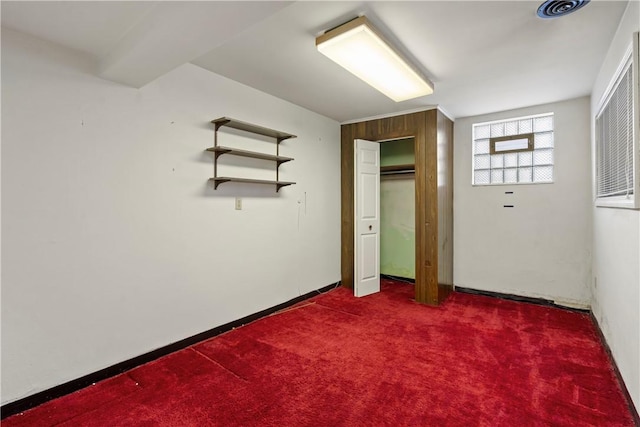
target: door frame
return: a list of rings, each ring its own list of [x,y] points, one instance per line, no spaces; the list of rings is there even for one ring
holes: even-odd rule
[[[416,261],[415,302],[431,305],[437,305],[450,293],[450,286],[438,285],[438,158],[438,120],[442,114],[437,109],[343,125],[341,129],[341,265],[342,285],[353,290],[354,250],[354,139],[364,139],[372,141],[380,141],[414,137],[415,167],[416,245],[415,251]]]

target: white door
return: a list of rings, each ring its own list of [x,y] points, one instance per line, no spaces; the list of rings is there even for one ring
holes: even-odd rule
[[[355,139],[355,175],[354,179],[355,185],[355,228],[354,293],[357,298],[380,291],[380,241],[379,237],[380,221],[380,204],[379,200],[380,188],[380,143]]]

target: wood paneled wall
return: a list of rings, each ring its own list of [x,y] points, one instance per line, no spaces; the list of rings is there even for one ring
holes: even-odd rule
[[[362,139],[379,141],[413,137],[415,142],[416,231],[416,274],[415,297],[417,302],[433,305],[438,305],[446,296],[450,290],[452,282],[452,175],[452,163],[453,123],[436,109],[421,112],[345,125],[341,126],[341,167],[342,185],[341,196],[342,210],[341,226],[342,240],[341,259],[342,285],[353,290],[354,276],[354,139]],[[438,176],[444,173],[448,178],[446,188],[442,190],[442,198],[438,185]],[[443,270],[442,281],[439,285],[439,267]],[[447,157],[439,163],[439,155]],[[443,216],[441,222],[443,226],[439,227],[439,216]],[[439,199],[443,201],[441,210]]]
[[[437,146],[438,178],[437,188],[438,198],[438,265],[439,301],[443,301],[453,288],[453,171],[453,122],[438,110],[437,117],[438,127]]]

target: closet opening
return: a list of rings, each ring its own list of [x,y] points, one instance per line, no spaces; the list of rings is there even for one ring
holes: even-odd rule
[[[416,254],[415,201],[416,197],[415,188],[415,140],[412,136],[406,138],[381,141],[380,150],[380,275],[415,284],[416,274]]]

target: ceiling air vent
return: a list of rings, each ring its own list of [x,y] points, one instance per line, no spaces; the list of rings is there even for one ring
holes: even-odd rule
[[[548,0],[541,4],[537,11],[537,15],[541,18],[556,18],[573,12],[585,6],[591,0]]]

